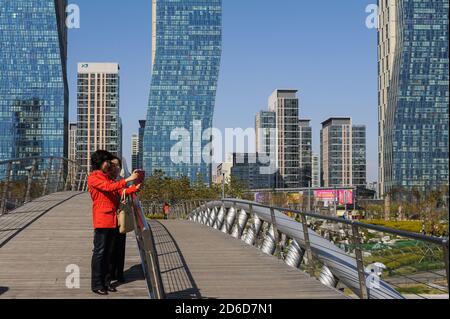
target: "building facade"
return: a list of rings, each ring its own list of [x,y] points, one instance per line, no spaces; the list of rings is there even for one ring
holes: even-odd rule
[[[266,165],[261,163],[262,161],[258,159],[258,154],[254,153],[233,153],[233,163],[231,169],[231,175],[238,180],[242,181],[246,183],[249,189],[253,190],[260,189],[270,189],[275,188],[276,174],[266,174],[263,169],[268,167]]]
[[[192,182],[201,175],[206,183],[211,183],[211,160],[204,161],[202,154],[203,148],[210,143],[211,139],[202,139],[203,131],[212,128],[212,121],[214,112],[216,92],[220,66],[222,43],[222,0],[153,0],[152,33],[152,77],[144,141],[143,157],[145,170],[150,174],[156,170],[161,170],[171,177],[188,176]],[[174,160],[172,149],[183,137],[184,146],[189,147],[190,152]]]
[[[312,156],[312,185],[310,185],[314,188],[318,188],[321,187],[320,168],[320,157],[319,155],[314,153]]]
[[[77,149],[78,161],[82,168],[89,172],[91,168],[90,163],[91,154],[98,150],[106,150],[122,159],[122,138],[121,134],[122,128],[120,117],[119,96],[119,65],[116,63],[78,63],[78,92],[77,111],[78,115],[77,132]]]
[[[223,181],[227,182],[230,178],[231,176],[231,172],[233,165],[233,163],[229,163],[225,162],[227,163],[221,163],[217,166],[215,174],[212,174],[216,177],[215,178],[214,182],[217,184],[222,184]]]
[[[300,168],[299,177],[300,187],[307,187],[313,184],[312,167],[312,128],[310,124],[311,120],[301,119],[299,121],[299,134],[300,138],[299,143],[299,153],[300,157],[299,168]]]
[[[139,143],[138,148],[139,146],[138,155],[138,165],[139,169],[143,169],[144,165],[143,164],[143,152],[144,138],[146,121],[144,120],[140,120],[139,123],[139,129],[138,133]]]
[[[139,168],[139,137],[137,134],[133,134],[132,136],[131,147],[131,155],[132,167],[132,171],[133,171]]]
[[[366,130],[365,126],[353,125],[351,118],[331,118],[322,123],[321,137],[321,183],[323,187],[366,187]]]
[[[383,197],[394,188],[401,187],[408,190],[417,189],[421,191],[428,191],[443,185],[448,185],[449,146],[449,97],[448,22],[449,0],[381,0],[379,4],[378,58],[379,72],[379,195]]]
[[[276,165],[278,172],[276,180],[277,188],[296,188],[300,186],[300,173],[299,122],[299,100],[297,97],[297,90],[275,90],[269,98],[269,111],[275,113],[275,123],[277,136],[275,140],[276,144],[275,148],[276,156]]]
[[[0,160],[38,156],[68,157],[68,90],[66,66],[67,58],[67,31],[65,23],[66,15],[65,10],[67,1],[57,0],[45,0],[40,1],[24,0],[20,1],[0,1]],[[21,167],[12,175],[23,174]],[[38,167],[44,171],[46,167]]]

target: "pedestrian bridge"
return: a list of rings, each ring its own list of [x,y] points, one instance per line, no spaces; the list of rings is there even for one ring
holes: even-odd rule
[[[225,215],[223,202],[205,204],[187,218],[181,218],[181,207],[175,207],[172,219],[164,221],[152,221],[148,223],[151,233],[150,243],[141,243],[146,236],[138,232],[129,234],[127,244],[125,283],[118,288],[118,292],[102,297],[90,293],[90,264],[93,234],[91,223],[91,203],[88,193],[71,191],[55,193],[36,199],[13,211],[0,217],[0,298],[108,298],[167,298],[171,299],[230,298],[260,298],[264,299],[291,298],[339,299],[358,296],[358,292],[345,294],[337,288],[338,265],[329,263],[327,270],[322,272],[318,281],[314,276],[314,271],[306,268],[306,272],[300,269],[301,253],[308,255],[308,249],[299,249],[295,255],[292,245],[286,249],[265,237],[260,238],[261,249],[257,248],[257,237],[254,228],[247,229],[245,236],[239,225],[244,223],[244,214],[232,204]],[[310,239],[309,258],[321,260],[314,240]],[[223,231],[207,221],[214,219],[223,221]],[[285,225],[280,220],[276,232],[282,235]],[[386,289],[392,295],[384,297],[403,297],[394,290]],[[274,236],[274,228],[268,224],[267,233]],[[146,255],[148,247],[154,247],[155,252]],[[235,215],[235,223],[230,225],[231,215]],[[281,235],[277,242],[282,243],[285,236]],[[79,274],[79,287],[74,276]],[[283,257],[278,251],[288,251]],[[261,221],[255,219],[257,228]],[[153,263],[151,256],[157,256]],[[208,211],[217,216],[208,215]],[[352,277],[349,271],[346,276]]]
[[[150,222],[157,250],[164,293],[166,298],[322,298],[344,298],[342,294],[335,289],[329,288],[300,271],[292,268],[282,262],[236,240],[230,240],[227,235],[198,224],[184,220],[170,220],[159,222]],[[0,298],[100,298],[90,292],[90,262],[93,236],[91,222],[91,203],[88,193],[72,192],[62,192],[37,199],[14,211],[0,218]],[[149,298],[149,292],[142,268],[139,252],[134,234],[130,234],[127,241],[126,270],[125,276],[127,282],[118,288],[118,293],[110,295],[104,298]],[[79,267],[80,279],[79,288],[67,284],[67,279],[73,270],[73,266]]]

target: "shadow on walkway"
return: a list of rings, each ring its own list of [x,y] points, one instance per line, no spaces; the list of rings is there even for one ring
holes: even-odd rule
[[[157,221],[153,220],[150,223],[154,237],[160,266],[161,274],[167,299],[203,299],[195,282],[183,255],[178,245],[173,237],[164,225]]]

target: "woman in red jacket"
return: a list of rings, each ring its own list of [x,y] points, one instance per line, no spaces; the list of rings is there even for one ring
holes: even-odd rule
[[[88,184],[89,190],[93,203],[93,225],[95,230],[94,235],[94,246],[91,267],[92,272],[91,283],[92,292],[102,295],[107,295],[109,290],[113,290],[108,284],[109,267],[111,255],[111,250],[113,243],[117,225],[117,218],[116,213],[118,205],[117,197],[117,193],[126,188],[128,182],[134,181],[138,178],[138,174],[134,173],[126,179],[115,181],[109,177],[111,166],[111,162],[115,156],[106,151],[96,151],[91,158],[92,172],[88,179]]]

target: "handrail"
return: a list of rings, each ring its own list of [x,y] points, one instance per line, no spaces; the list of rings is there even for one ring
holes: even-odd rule
[[[132,201],[132,206],[134,225],[134,230],[141,260],[142,268],[145,278],[150,299],[164,299],[165,295],[156,247],[152,230],[146,218],[140,201],[137,194],[131,195]],[[125,158],[122,160],[123,166],[122,177],[126,177],[130,175]]]
[[[34,198],[47,195],[51,193],[62,191],[87,191],[87,174],[76,161],[64,157],[56,156],[36,156],[32,157],[17,158],[0,161],[0,166],[7,166],[2,169],[3,174],[0,186],[0,216],[30,201]],[[21,186],[25,179],[25,189],[22,194],[17,195],[17,190],[15,193],[15,205],[10,204],[12,199],[7,197],[12,183],[19,182]],[[26,173],[18,179],[15,175],[16,165]],[[27,163],[30,163],[30,167],[23,168]]]
[[[368,229],[437,245],[443,248],[444,258],[448,284],[448,238],[429,237],[409,232],[397,230],[375,225],[370,225],[358,222],[310,213],[306,213],[296,210],[265,205],[249,201],[228,198],[222,200],[199,203],[196,209],[191,209],[187,216],[189,220],[201,223],[230,234],[236,238],[240,238],[249,244],[255,245],[255,238],[259,235],[262,223],[266,222],[269,226],[261,247],[263,251],[271,255],[279,251],[280,239],[276,233],[280,232],[293,240],[289,248],[285,261],[294,267],[298,267],[304,255],[308,256],[308,264],[312,263],[310,255],[321,262],[324,266],[320,280],[334,287],[340,281],[362,298],[404,298],[388,284],[380,279],[379,285],[373,286],[366,284],[372,275],[364,269],[363,257],[360,234],[360,229]],[[307,217],[340,223],[350,227],[355,256],[350,255],[308,227],[306,216]],[[285,215],[284,213],[292,213],[301,217],[301,224]],[[247,224],[252,220],[253,225]],[[244,230],[248,231],[244,237]]]
[[[319,214],[313,213],[309,213],[287,208],[275,207],[244,200],[223,199],[224,202],[235,203],[247,204],[251,204],[255,207],[269,208],[273,208],[278,211],[288,213],[319,219],[345,224],[350,226],[357,225],[358,227],[383,232],[408,238],[413,239],[424,241],[431,243],[440,245],[444,245],[448,242],[448,238],[442,238],[430,236],[426,236],[422,234],[415,233],[401,230],[394,229],[382,226],[362,223],[357,221],[349,220],[344,219],[331,216],[327,216]]]

